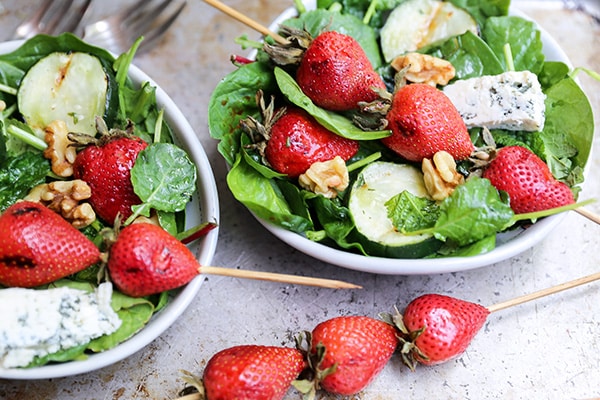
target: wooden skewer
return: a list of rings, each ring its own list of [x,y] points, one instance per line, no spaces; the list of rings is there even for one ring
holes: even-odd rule
[[[242,23],[257,31],[262,34],[266,36],[270,36],[277,42],[281,44],[289,44],[289,41],[277,33],[272,31],[266,27],[258,23],[245,15],[242,14],[236,10],[224,4],[218,0],[204,0],[205,2]]]
[[[586,209],[580,207],[575,209],[576,212],[594,222],[600,225],[600,215],[598,215]]]
[[[488,306],[487,308],[491,313],[533,300],[552,294],[582,285],[600,279],[600,272],[598,272],[593,274],[567,282],[548,288],[544,289],[525,295],[517,297],[507,301]]]
[[[336,289],[361,289],[361,286],[342,281],[285,274],[245,270],[212,266],[200,266],[200,273],[204,274],[225,276],[239,278],[270,281],[275,282],[288,283],[302,285]]]

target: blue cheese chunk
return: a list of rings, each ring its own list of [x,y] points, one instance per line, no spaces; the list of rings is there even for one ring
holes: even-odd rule
[[[112,284],[103,283],[93,292],[64,287],[42,290],[11,288],[0,290],[0,368],[11,368],[27,366],[37,356],[43,356],[90,342],[92,339],[115,332],[121,324],[121,320],[111,307]]]
[[[457,108],[468,128],[477,127],[486,127],[490,129],[498,129],[532,131],[539,131],[543,129],[545,118],[545,96],[536,75],[528,71],[510,71],[499,75],[485,76],[457,81],[446,86],[443,90]]]

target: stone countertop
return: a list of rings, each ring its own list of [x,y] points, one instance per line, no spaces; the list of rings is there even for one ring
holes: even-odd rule
[[[145,348],[127,359],[97,371],[67,378],[32,381],[0,381],[0,400],[79,399],[93,400],[174,399],[184,386],[180,370],[187,370],[200,375],[208,359],[219,350],[239,344],[294,345],[293,338],[299,331],[312,329],[317,323],[338,315],[376,315],[397,306],[402,309],[410,300],[424,293],[436,292],[487,305],[496,303],[596,272],[600,267],[599,243],[600,226],[571,211],[556,230],[536,246],[506,261],[470,271],[422,276],[399,276],[377,275],[348,270],[318,261],[287,246],[269,233],[229,193],[225,180],[225,164],[207,130],[207,106],[210,93],[222,77],[233,69],[228,60],[231,53],[245,54],[233,40],[240,35],[259,36],[248,28],[200,1],[189,1],[186,9],[162,42],[151,52],[137,57],[135,63],[155,80],[177,103],[196,131],[212,163],[219,191],[221,210],[220,235],[214,265],[314,276],[360,282],[365,288],[361,291],[341,291],[211,276],[206,278],[196,299],[172,327]],[[464,399],[588,399],[600,396],[600,283],[594,283],[492,314],[465,353],[455,360],[433,367],[419,366],[414,373],[402,366],[398,358],[393,358],[376,380],[353,399],[377,400],[405,398]],[[557,40],[574,65],[600,71],[600,24],[574,1],[515,1],[513,5],[533,18]],[[273,0],[250,1],[228,0],[227,4],[266,25],[292,3]],[[0,31],[6,37],[19,20],[33,11],[34,0],[2,0]],[[589,174],[581,198],[600,198],[600,181],[593,176],[600,167],[600,153],[596,151],[590,163]],[[596,114],[600,113],[600,83],[582,74],[580,80]],[[96,4],[92,14],[104,15],[117,8],[121,1],[107,0]],[[588,206],[596,213],[600,213],[600,203]],[[297,399],[299,395],[291,390],[286,398]],[[594,145],[598,148],[599,133],[597,127]]]

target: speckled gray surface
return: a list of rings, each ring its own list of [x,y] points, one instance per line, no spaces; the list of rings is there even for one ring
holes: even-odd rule
[[[136,64],[160,84],[179,106],[196,130],[214,168],[221,202],[220,238],[214,261],[215,265],[325,277],[362,283],[362,291],[340,291],[219,277],[207,277],[196,299],[176,323],[146,348],[123,361],[95,372],[66,378],[34,381],[0,381],[0,400],[73,399],[174,399],[184,386],[180,369],[200,374],[211,355],[224,348],[240,344],[293,345],[293,336],[301,330],[311,329],[320,321],[339,315],[375,315],[396,305],[401,308],[413,298],[426,292],[437,292],[489,305],[598,271],[600,267],[600,227],[575,213],[569,213],[557,229],[538,245],[509,260],[471,271],[427,276],[383,276],[347,270],[318,261],[287,246],[265,230],[232,198],[225,184],[225,165],[207,131],[207,104],[211,91],[222,77],[233,68],[228,61],[230,53],[241,53],[233,38],[245,33],[252,37],[255,33],[200,1],[192,0],[171,31],[155,50],[136,59]],[[395,358],[368,388],[352,398],[370,400],[397,399],[588,399],[600,396],[600,283],[594,283],[492,314],[467,351],[459,358],[446,364],[409,371]],[[570,2],[548,1],[514,1],[514,5],[539,22],[561,45],[575,66],[584,66],[600,72],[600,25]],[[228,4],[266,25],[292,3],[274,0],[251,1],[229,0]],[[3,0],[0,18],[0,33],[7,35],[18,20],[32,11],[36,0]],[[600,152],[596,151],[590,165],[590,173],[581,198],[600,197],[600,182],[596,177],[600,166]],[[580,80],[593,105],[596,116],[600,115],[600,84],[581,74]],[[114,0],[105,0],[96,4],[95,15],[103,15],[123,2]],[[299,396],[291,390],[286,398],[295,399]],[[600,213],[600,203],[588,207]],[[596,128],[596,150],[599,141]]]

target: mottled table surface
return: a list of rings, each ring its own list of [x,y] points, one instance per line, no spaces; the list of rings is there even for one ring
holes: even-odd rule
[[[0,381],[0,399],[111,399],[174,399],[185,385],[181,377],[181,368],[200,375],[209,357],[220,350],[237,344],[293,345],[293,336],[303,330],[310,330],[319,322],[338,315],[376,315],[397,306],[401,308],[416,296],[430,292],[446,294],[487,305],[496,303],[600,270],[600,227],[574,212],[569,213],[554,232],[536,246],[506,261],[469,271],[426,276],[399,276],[377,275],[348,270],[318,261],[287,246],[264,229],[230,194],[225,183],[225,165],[207,131],[207,106],[210,93],[221,78],[233,69],[228,60],[231,53],[244,53],[233,40],[242,34],[258,37],[256,33],[198,0],[190,0],[183,14],[161,43],[152,51],[136,58],[135,63],[160,84],[179,106],[194,127],[212,163],[219,191],[221,210],[220,235],[214,265],[326,277],[362,283],[362,291],[340,291],[219,277],[206,278],[196,299],[174,325],[148,346],[125,360],[97,371],[72,377],[34,381]],[[498,399],[587,399],[600,396],[600,283],[593,283],[492,314],[469,348],[460,358],[439,366],[418,368],[414,373],[403,367],[398,359],[392,360],[373,383],[354,399]],[[512,4],[534,19],[557,40],[575,66],[584,66],[600,72],[600,24],[573,1],[516,1]],[[228,4],[265,25],[293,2],[269,0],[255,1],[227,0]],[[39,0],[3,0],[0,12],[0,36],[7,37],[19,20],[32,12]],[[593,155],[582,198],[600,197],[600,183],[596,175],[600,166],[600,151]],[[593,105],[595,114],[600,116],[600,84],[581,74],[580,80]],[[102,16],[124,4],[124,0],[104,0],[96,2],[92,16]],[[588,207],[600,213],[600,203]],[[299,398],[291,390],[287,398]]]

